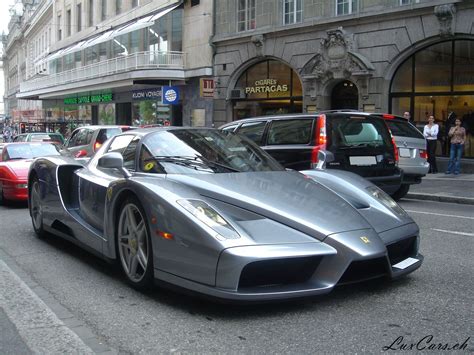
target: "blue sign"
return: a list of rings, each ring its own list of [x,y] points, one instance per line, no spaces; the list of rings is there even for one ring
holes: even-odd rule
[[[164,104],[177,105],[179,102],[179,88],[176,86],[163,86],[162,89],[163,94],[162,103]]]

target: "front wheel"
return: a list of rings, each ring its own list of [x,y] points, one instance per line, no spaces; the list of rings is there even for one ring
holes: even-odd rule
[[[398,190],[391,195],[392,198],[396,201],[397,201],[406,196],[409,190],[410,185],[408,184],[402,184]]]
[[[46,233],[45,233],[43,225],[43,211],[41,203],[40,192],[40,184],[38,178],[34,177],[31,183],[32,183],[29,198],[29,203],[28,203],[30,215],[32,220],[33,228],[36,234],[40,238],[44,238]]]
[[[152,285],[153,275],[153,257],[152,248],[148,225],[145,214],[139,201],[133,197],[126,200],[122,205],[120,212],[117,229],[117,245],[120,262],[121,267],[129,283],[136,289],[144,289],[148,288]]]

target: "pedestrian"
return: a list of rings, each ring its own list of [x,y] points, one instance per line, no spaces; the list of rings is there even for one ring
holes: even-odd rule
[[[411,116],[410,112],[406,111],[405,113],[404,111],[403,117],[409,122],[411,122]]]
[[[430,165],[429,173],[436,173],[438,172],[436,160],[436,155],[437,139],[439,131],[439,126],[435,122],[434,116],[430,115],[428,118],[428,123],[424,127],[423,134],[427,141],[427,145],[428,161]]]
[[[466,137],[466,132],[465,128],[461,126],[461,119],[456,118],[455,122],[455,126],[451,128],[448,134],[450,138],[450,157],[446,174],[451,174],[453,171],[456,176],[460,173],[461,161],[461,157],[464,150],[464,146]]]

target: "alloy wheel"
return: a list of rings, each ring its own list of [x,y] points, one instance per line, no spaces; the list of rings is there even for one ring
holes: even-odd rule
[[[133,203],[128,203],[123,206],[120,215],[118,229],[118,246],[122,267],[129,280],[134,283],[139,283],[145,277],[149,260],[150,247],[148,241],[148,236],[146,223],[144,217],[137,206]]]

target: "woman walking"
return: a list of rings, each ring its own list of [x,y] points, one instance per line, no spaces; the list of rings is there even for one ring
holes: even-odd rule
[[[434,116],[430,115],[428,119],[428,123],[424,127],[423,134],[427,141],[427,145],[428,161],[430,165],[429,173],[437,173],[438,171],[436,161],[436,152],[437,138],[439,131],[439,126],[435,122]]]
[[[448,135],[450,138],[450,157],[446,174],[451,174],[452,171],[457,176],[460,172],[460,167],[461,163],[460,161],[462,154],[464,150],[464,145],[466,137],[466,131],[464,127],[461,127],[461,121],[458,117],[455,121],[455,126],[450,128]]]

